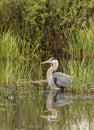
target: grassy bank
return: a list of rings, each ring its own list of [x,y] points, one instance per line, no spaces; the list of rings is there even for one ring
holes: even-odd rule
[[[74,76],[75,80],[74,86],[75,90],[84,91],[89,91],[88,85],[89,87],[88,82],[94,81],[94,71],[93,67],[94,63],[94,35],[93,37],[94,32],[93,13],[94,3],[92,0],[88,2],[84,1],[74,1],[70,3],[72,1],[61,2],[61,4],[58,4],[58,1],[55,2],[47,0],[40,0],[39,2],[27,0],[27,3],[25,0],[19,1],[13,0],[9,0],[0,2],[0,13],[1,11],[0,20],[0,77],[0,86],[12,86],[24,84],[26,81],[30,86],[30,80],[35,80],[44,79],[46,74],[45,74],[48,67],[45,69],[45,66],[41,66],[40,63],[43,60],[47,59],[52,56],[57,57],[60,63],[59,71],[62,71],[66,73]],[[89,21],[90,19],[91,17],[91,21]]]
[[[14,36],[8,31],[7,33],[3,33],[3,35],[1,35],[0,41],[0,86],[7,86],[14,85],[21,82],[21,81],[33,79],[36,75],[36,79],[40,79],[41,75],[41,69],[40,71],[41,66],[39,64],[40,60],[39,57],[38,57],[32,53],[32,55],[30,56],[28,47],[29,49],[29,43],[24,40],[21,40],[18,36]],[[23,47],[19,47],[19,45],[21,46]],[[38,69],[38,70],[36,69],[37,67]]]
[[[65,57],[63,63],[62,61],[62,56],[60,59],[63,70],[65,73],[69,73],[71,76],[72,74],[75,80],[74,82],[74,86],[75,90],[79,91],[79,90],[83,92],[86,91],[90,90],[90,87],[94,85],[94,83],[93,84],[91,82],[93,81],[94,82],[94,68],[93,69],[94,61],[94,39],[93,35],[94,33],[94,29],[93,24],[89,27],[91,28],[86,28],[82,30],[80,30],[78,34],[77,32],[76,35],[77,40],[73,39],[71,40],[73,41],[71,46],[70,47],[69,51],[68,49],[68,54],[70,54],[70,58],[69,60],[65,60]]]
[[[34,52],[37,46],[37,45],[35,42],[34,48],[31,53],[30,55],[30,52],[29,47],[30,47],[29,43],[24,40],[20,39],[20,37],[18,36],[14,36],[9,30],[7,33],[3,33],[0,37],[0,82],[0,86],[10,86],[21,85],[21,83],[27,81],[27,84],[29,84],[29,81],[32,80],[37,80],[45,78],[46,76],[43,77],[42,75],[46,75],[46,70],[49,66],[48,67],[47,65],[45,70],[45,66],[42,66],[40,65],[42,54],[36,55]],[[94,71],[93,67],[94,63],[93,57],[94,59],[94,39],[93,35],[94,30],[93,23],[92,26],[88,29],[81,30],[80,32],[76,34],[78,40],[77,41],[76,43],[74,39],[72,39],[73,42],[70,48],[70,50],[68,50],[68,53],[70,53],[70,57],[69,59],[65,59],[65,57],[61,56],[62,57],[58,58],[60,63],[59,71],[62,71],[68,74],[73,75],[75,80],[74,85],[74,91],[76,90],[88,92],[90,85],[87,83],[94,80],[93,75],[94,75]],[[82,49],[82,54],[81,52]],[[89,81],[87,82],[84,81]],[[20,48],[19,46],[20,44]],[[21,47],[22,45],[22,49]]]

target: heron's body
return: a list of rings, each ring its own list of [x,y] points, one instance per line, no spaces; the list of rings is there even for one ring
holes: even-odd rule
[[[64,73],[60,72],[54,72],[57,70],[58,66],[58,60],[54,58],[51,58],[47,61],[42,63],[52,63],[53,65],[48,69],[47,74],[47,81],[49,86],[54,89],[64,88],[67,87],[72,83],[73,77]]]
[[[55,72],[54,74],[53,72],[53,78],[54,80],[56,86],[57,84],[57,87],[68,87],[71,83],[72,77],[69,75],[59,72]]]

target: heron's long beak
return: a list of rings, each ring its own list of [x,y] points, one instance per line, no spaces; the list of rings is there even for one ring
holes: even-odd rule
[[[40,117],[48,119],[48,115],[41,115]]]
[[[50,62],[49,61],[49,60],[42,62],[41,63],[41,64],[45,64]]]

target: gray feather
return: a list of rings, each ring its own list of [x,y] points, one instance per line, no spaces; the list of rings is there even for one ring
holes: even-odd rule
[[[53,78],[55,82],[55,84],[59,87],[67,87],[71,84],[73,77],[64,73],[59,72],[55,72],[54,74],[53,72]]]

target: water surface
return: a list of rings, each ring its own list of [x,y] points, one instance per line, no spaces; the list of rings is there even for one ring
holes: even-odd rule
[[[87,95],[84,94],[80,95],[73,95],[70,93],[62,93],[59,91],[51,91],[43,90],[39,91],[28,88],[24,88],[21,87],[10,90],[8,89],[1,89],[0,92],[0,130],[48,130],[93,130],[94,126],[94,95],[89,94]],[[48,117],[52,116],[55,118],[53,119]]]

